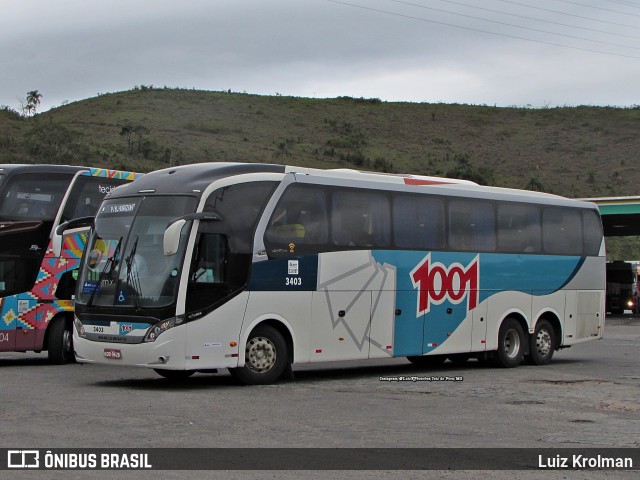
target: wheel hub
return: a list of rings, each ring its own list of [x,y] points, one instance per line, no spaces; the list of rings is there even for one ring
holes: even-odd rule
[[[505,346],[505,353],[507,357],[511,358],[515,358],[518,354],[520,350],[520,337],[515,329],[511,329],[506,332],[504,344]]]
[[[536,339],[536,348],[538,353],[542,356],[548,355],[551,349],[551,336],[549,332],[545,329],[541,329],[537,334]]]
[[[258,373],[264,373],[270,370],[276,362],[276,352],[274,344],[268,338],[262,337],[254,337],[248,343],[246,349],[246,357],[245,362],[249,370]]]

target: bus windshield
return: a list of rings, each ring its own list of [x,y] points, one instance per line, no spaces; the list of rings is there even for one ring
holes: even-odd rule
[[[47,174],[46,177],[42,175],[29,173],[16,175],[10,178],[3,189],[3,194],[0,203],[0,218],[4,220],[11,220],[16,221],[37,219],[38,220],[54,220],[72,177],[67,174]]]
[[[195,197],[172,197],[168,202],[166,197],[145,197],[110,199],[103,203],[96,217],[95,226],[89,242],[84,267],[81,274],[77,302],[89,307],[95,305],[143,308],[168,306],[174,301],[180,275],[180,267],[189,227],[183,228],[178,255],[165,256],[163,250],[163,237],[165,229],[172,220],[194,211],[196,204]]]

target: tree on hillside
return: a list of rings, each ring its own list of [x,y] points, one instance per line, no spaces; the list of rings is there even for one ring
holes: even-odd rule
[[[129,151],[133,150],[132,149],[133,141],[132,142],[133,127],[131,124],[127,124],[123,126],[122,127],[120,133],[121,136],[126,137]]]
[[[142,152],[143,138],[146,135],[150,134],[150,132],[148,128],[142,125],[138,125],[134,127],[133,128],[133,133],[135,133],[137,137],[138,143],[138,152]]]
[[[40,105],[42,96],[37,90],[33,90],[28,92],[27,91],[26,104],[27,111],[29,115],[34,115],[36,112],[38,106]]]

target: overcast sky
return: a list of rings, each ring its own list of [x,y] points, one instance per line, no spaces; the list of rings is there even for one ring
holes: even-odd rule
[[[610,105],[627,106],[640,104],[640,0],[406,0],[147,0],[0,0],[0,104],[17,109],[28,91],[37,89],[42,95],[42,110],[105,93],[127,90],[139,85],[176,87],[323,98],[347,95],[395,101],[460,103],[506,106]]]

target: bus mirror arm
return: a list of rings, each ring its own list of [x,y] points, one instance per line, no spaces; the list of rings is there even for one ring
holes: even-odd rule
[[[186,223],[193,220],[208,221],[221,221],[222,219],[220,215],[212,212],[200,212],[187,215],[179,218],[171,222],[165,230],[163,238],[163,248],[165,256],[170,256],[176,254],[178,250],[180,239],[181,230]]]
[[[66,231],[74,229],[85,228],[91,228],[94,224],[94,217],[90,216],[75,219],[61,223],[55,230],[52,237],[52,249],[55,256],[58,257],[61,255],[63,242],[63,236]]]

